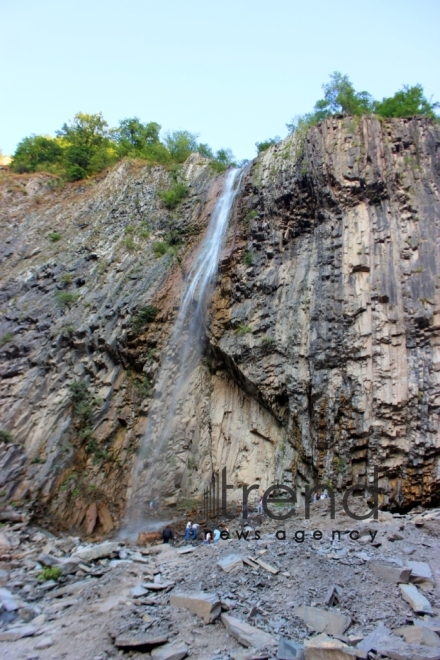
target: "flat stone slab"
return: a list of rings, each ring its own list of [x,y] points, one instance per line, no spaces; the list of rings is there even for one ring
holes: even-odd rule
[[[228,632],[234,637],[245,647],[252,647],[256,649],[262,648],[268,646],[276,645],[276,640],[271,635],[236,618],[226,614],[222,614],[221,617],[223,623]]]
[[[149,591],[140,585],[136,585],[138,586],[132,588],[129,593],[131,597],[138,598],[144,596],[148,593],[148,592]]]
[[[415,626],[405,626],[400,628],[393,630],[393,634],[401,636],[409,644],[414,644],[432,647],[438,649],[440,646],[440,637],[434,632],[427,627]]]
[[[40,629],[35,626],[31,625],[24,625],[22,626],[18,626],[5,631],[0,632],[0,641],[15,641],[23,638],[32,636],[38,633]]]
[[[170,595],[170,605],[174,607],[180,607],[188,609],[202,618],[205,623],[211,623],[221,614],[221,603],[219,598],[215,593],[196,592],[194,593],[183,593]]]
[[[265,570],[275,575],[278,574],[279,570],[269,564],[258,558],[258,559],[253,560]]]
[[[389,582],[396,584],[406,584],[409,582],[411,574],[411,568],[401,568],[375,562],[371,562],[370,565],[371,570],[379,577]]]
[[[434,585],[434,578],[430,566],[427,562],[411,561],[407,561],[407,566],[411,569],[411,573],[410,582],[416,584],[422,584],[428,582],[430,583],[430,587]]]
[[[304,652],[304,646],[295,642],[286,639],[280,636],[278,643],[277,660],[304,660],[305,657]]]
[[[147,583],[142,583],[142,587],[143,587],[148,590],[155,591],[159,591],[167,589],[171,587],[175,587],[173,582],[149,582]]]
[[[114,542],[107,541],[100,544],[93,545],[89,546],[80,546],[72,553],[72,557],[78,557],[84,561],[93,561],[104,557],[108,557],[119,549],[118,543]]]
[[[76,582],[72,583],[50,592],[45,596],[52,598],[58,598],[63,596],[67,594],[75,594],[80,592],[89,586],[92,586],[98,583],[98,579],[94,578],[83,580]]]
[[[168,637],[164,635],[150,635],[146,634],[140,635],[131,634],[127,633],[128,634],[121,634],[116,638],[114,643],[117,648],[128,648],[151,647],[162,645],[168,642]]]
[[[344,660],[363,656],[357,656],[357,650],[348,646],[339,640],[330,638],[329,636],[324,633],[305,641],[304,646],[305,656],[305,660]]]
[[[431,647],[413,644],[408,644],[397,637],[392,635],[383,640],[379,646],[377,652],[384,656],[392,659],[393,660],[440,660],[440,646],[436,649]]]
[[[440,633],[440,619],[436,618],[438,619],[431,619],[427,620],[423,619],[413,619],[413,625],[416,626],[420,626],[428,628],[434,632],[439,633]]]
[[[401,594],[404,600],[409,603],[412,608],[416,613],[423,614],[434,614],[430,603],[425,596],[420,593],[415,585],[411,584],[400,584],[399,587],[401,591]]]
[[[188,648],[184,642],[175,641],[171,643],[166,644],[158,648],[153,649],[151,653],[151,657],[155,660],[183,660],[188,654]]]
[[[300,606],[294,608],[295,614],[305,622],[312,629],[319,633],[325,632],[332,635],[342,635],[351,623],[351,618],[348,616],[310,606]]]
[[[222,569],[224,572],[229,573],[233,571],[238,570],[243,567],[243,561],[240,555],[232,554],[227,556],[220,559],[217,563],[217,567]]]
[[[0,604],[6,611],[10,612],[18,610],[19,606],[16,601],[13,594],[9,590],[4,587],[0,588]]]
[[[385,625],[381,624],[361,641],[357,644],[357,648],[362,650],[368,653],[369,651],[376,650],[378,646],[384,639],[390,635],[392,631],[388,628]]]

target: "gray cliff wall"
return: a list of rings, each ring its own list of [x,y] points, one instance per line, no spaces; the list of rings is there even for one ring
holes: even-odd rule
[[[340,489],[373,477],[373,466],[378,465],[382,504],[405,506],[438,498],[440,481],[439,452],[439,352],[440,130],[423,119],[391,120],[332,118],[311,129],[306,138],[292,136],[260,155],[247,170],[228,233],[210,312],[208,339],[203,361],[192,373],[178,409],[178,420],[158,467],[163,504],[174,505],[184,498],[199,496],[214,472],[226,466],[235,486],[259,482],[263,488],[278,480],[293,485],[299,493],[318,478]],[[106,533],[120,521],[163,350],[178,308],[184,277],[222,185],[203,160],[192,156],[184,171],[192,194],[176,212],[166,211],[155,193],[172,181],[164,170],[125,162],[89,184],[77,184],[52,192],[46,175],[15,177],[5,173],[0,183],[2,198],[2,267],[0,336],[11,335],[1,348],[1,428],[11,433],[14,442],[1,445],[0,472],[4,498],[29,498],[36,513],[57,526]],[[169,235],[183,239],[178,252],[156,258],[152,245]],[[159,309],[156,319],[134,333],[131,318],[146,304]],[[88,386],[79,409],[68,384],[83,380]],[[73,292],[79,298],[62,308],[58,292]],[[58,230],[63,237],[52,244],[47,234]]]

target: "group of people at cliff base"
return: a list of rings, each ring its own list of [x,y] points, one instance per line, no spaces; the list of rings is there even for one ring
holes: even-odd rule
[[[193,542],[198,540],[199,531],[200,525],[197,523],[188,521],[185,528],[184,539],[185,543]],[[203,530],[202,535],[203,533],[202,542],[204,544],[215,544],[221,539],[221,533],[220,529],[216,528],[213,530]],[[174,534],[170,525],[166,525],[162,532],[162,537],[163,543],[169,543],[174,540]]]
[[[185,528],[184,541],[186,543],[198,540],[198,535],[200,526],[197,522],[192,523],[188,521]],[[213,531],[209,530],[204,530],[202,543],[207,544],[216,543],[220,540],[221,534],[220,529],[216,528]]]

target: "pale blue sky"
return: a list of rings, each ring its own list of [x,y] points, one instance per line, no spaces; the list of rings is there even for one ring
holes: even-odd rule
[[[321,95],[321,85],[335,69],[348,74],[356,89],[370,91],[376,99],[393,93],[404,84],[422,83],[426,94],[440,100],[439,66],[440,0],[311,0],[301,2],[293,0],[123,0],[0,0],[1,54],[0,149],[11,155],[20,139],[31,134],[52,134],[78,111],[93,113],[101,111],[111,126],[126,117],[138,116],[145,121],[157,121],[166,129],[186,129],[200,134],[200,141],[207,142],[214,148],[231,147],[238,160],[255,156],[255,142],[286,133],[285,125],[293,116],[310,110]]]

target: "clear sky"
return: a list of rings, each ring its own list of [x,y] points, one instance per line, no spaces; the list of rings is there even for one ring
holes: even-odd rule
[[[33,133],[51,135],[78,111],[93,113],[101,111],[111,126],[121,118],[137,116],[144,121],[157,121],[165,129],[188,129],[215,148],[230,147],[238,159],[255,157],[255,142],[277,135],[286,136],[285,124],[294,116],[310,110],[321,95],[321,85],[335,69],[347,74],[357,90],[367,90],[376,98],[391,95],[404,84],[422,83],[426,94],[440,101],[440,0],[306,0],[34,0],[0,0],[1,52],[0,149],[11,155],[20,139]]]

